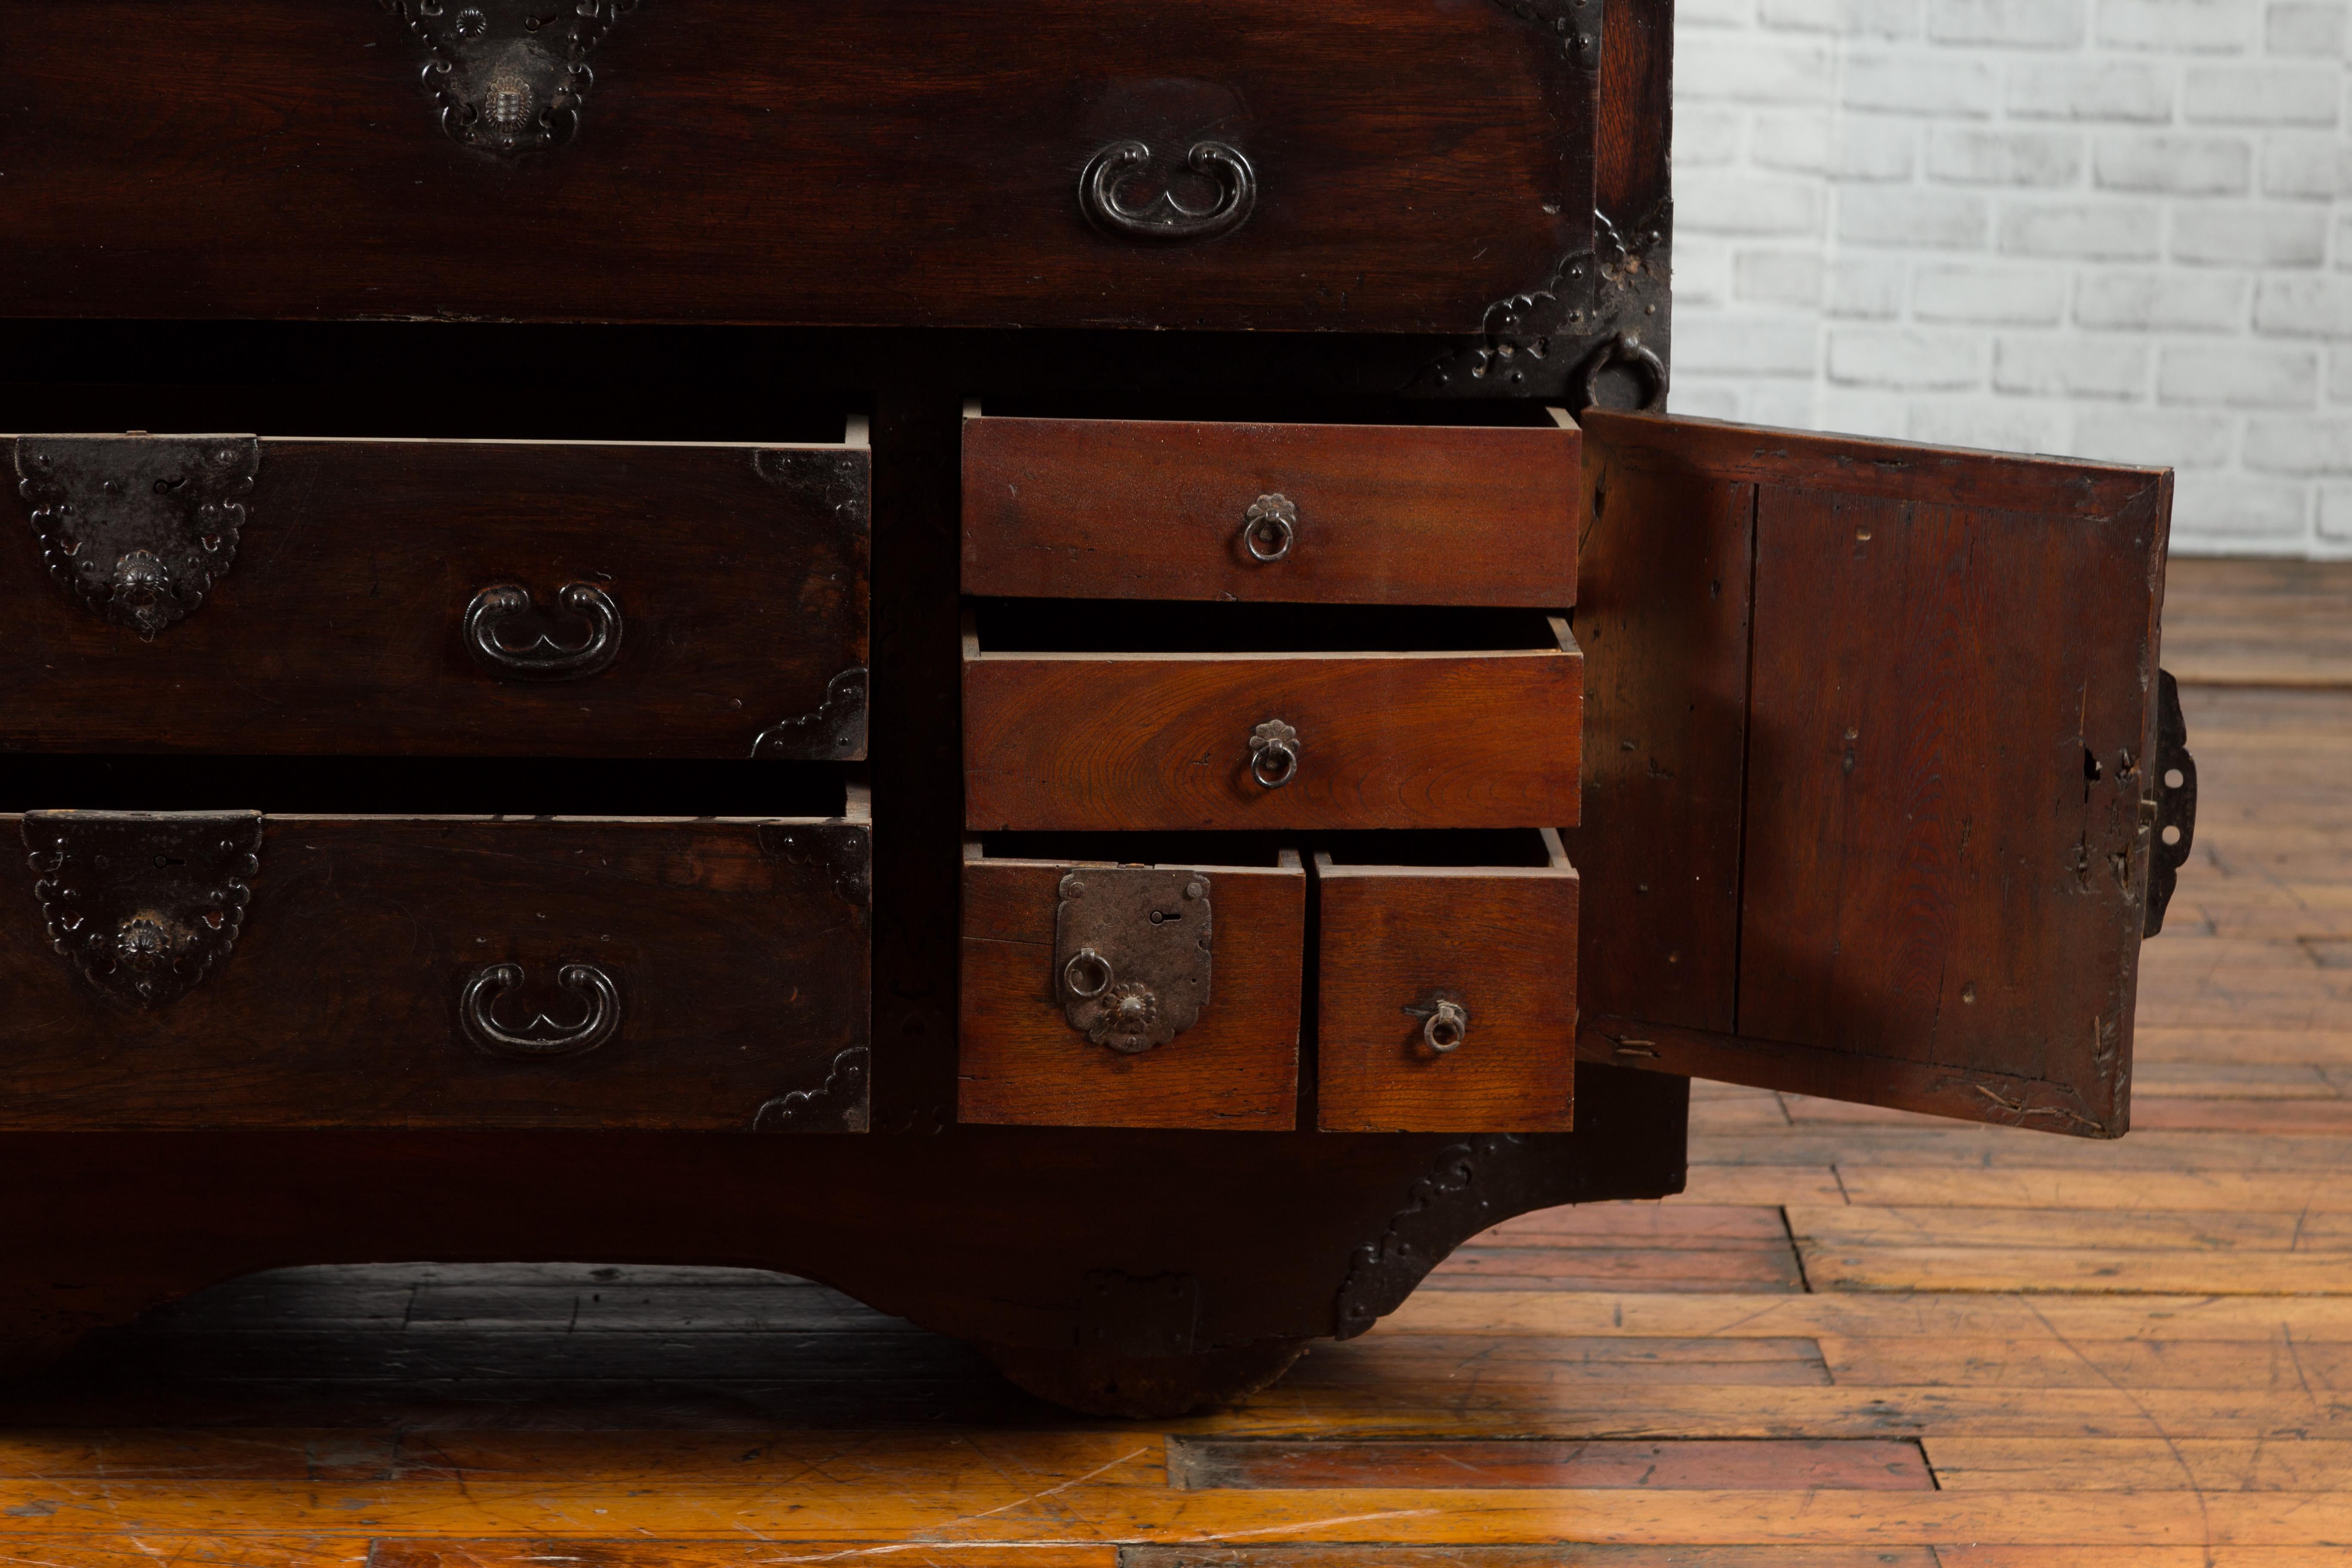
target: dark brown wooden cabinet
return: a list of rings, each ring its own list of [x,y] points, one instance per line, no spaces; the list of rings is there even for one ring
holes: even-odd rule
[[[175,1295],[260,1266],[408,1258],[726,1262],[806,1272],[981,1346],[1031,1389],[1096,1412],[1159,1413],[1245,1394],[1321,1335],[1361,1333],[1464,1238],[1527,1208],[1677,1190],[1689,1075],[2099,1137],[2126,1125],[2134,963],[2193,830],[2194,774],[2157,658],[2168,476],[1672,419],[1665,0],[1220,0],[1181,7],[905,0],[788,9],[735,0],[271,7],[245,0],[0,1],[9,255],[0,305],[18,521],[0,551],[0,805],[26,857],[0,954],[0,1362],[26,1368]]]

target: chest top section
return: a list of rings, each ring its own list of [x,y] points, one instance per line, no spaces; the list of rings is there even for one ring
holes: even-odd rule
[[[246,0],[0,0],[13,76],[0,115],[11,262],[0,311],[16,317],[320,319],[439,317],[982,328],[1024,326],[1472,334],[1535,302],[1572,331],[1593,294],[1595,135],[1602,48],[1601,0],[1208,0],[1112,6],[1087,0],[335,0],[296,5]]]

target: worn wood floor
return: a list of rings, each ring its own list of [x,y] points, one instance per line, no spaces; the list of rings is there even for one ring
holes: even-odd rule
[[[1690,1193],[1668,1203],[1552,1211],[1489,1232],[1371,1335],[1315,1352],[1287,1382],[1240,1411],[1142,1428],[1066,1417],[1010,1392],[966,1352],[813,1286],[731,1272],[598,1268],[312,1270],[251,1279],[168,1313],[120,1349],[110,1379],[0,1410],[0,1564],[196,1563],[746,1568],[754,1563],[877,1563],[916,1568],[2289,1568],[2352,1563],[2352,573],[2182,563],[2176,570],[2168,662],[2216,682],[2186,694],[2203,789],[2196,857],[2144,968],[2134,1133],[2106,1145],[1698,1085]]]

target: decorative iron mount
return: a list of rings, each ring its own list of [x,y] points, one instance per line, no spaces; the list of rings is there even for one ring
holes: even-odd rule
[[[2177,680],[2168,671],[2158,670],[2157,752],[2151,772],[2151,794],[2143,811],[2152,839],[2149,850],[2149,878],[2143,936],[2149,939],[2160,933],[2168,903],[2176,889],[2179,871],[2192,850],[2198,793],[2196,763],[2188,749],[2185,719],[2180,703]]]
[[[52,944],[101,994],[133,1008],[152,1009],[175,1002],[226,960],[238,937],[262,844],[263,818],[260,813],[134,813],[36,810],[22,818],[21,831]]]
[[[1063,877],[1056,913],[1053,985],[1071,1026],[1118,1053],[1134,1055],[1164,1045],[1195,1024],[1210,996],[1213,940],[1211,888],[1207,877],[1192,870],[1108,866],[1080,868]]]
[[[15,442],[15,465],[50,575],[95,614],[149,640],[194,612],[235,558],[259,461],[257,438],[251,436],[20,436]]]
[[[1666,403],[1671,300],[1672,203],[1664,201],[1637,222],[1622,225],[1601,212],[1593,214],[1595,247],[1561,257],[1549,280],[1488,306],[1477,335],[1426,370],[1419,384],[1425,393],[1455,397],[1537,396],[1563,398],[1576,414],[1596,403],[1662,412]]]
[[[439,122],[446,134],[467,148],[509,161],[564,144],[577,133],[582,107],[594,82],[588,60],[622,17],[638,8],[635,0],[378,0],[383,10],[400,18],[426,54],[422,80],[437,107]]]

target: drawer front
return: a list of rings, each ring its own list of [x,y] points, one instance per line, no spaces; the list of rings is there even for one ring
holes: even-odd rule
[[[1555,652],[1265,657],[968,655],[963,668],[967,827],[975,830],[1337,829],[1397,827],[1511,827],[1573,824],[1580,808],[1581,659],[1561,628],[1564,647]]]
[[[869,460],[866,448],[326,440],[114,441],[26,436],[14,441],[20,508],[36,526],[6,530],[0,558],[0,746],[32,750],[857,759],[865,754]],[[202,476],[164,495],[185,465],[216,463],[233,452],[241,473]]]
[[[1294,853],[1271,868],[1210,867],[1168,872],[1170,913],[1189,912],[1182,888],[1198,887],[1212,927],[1207,963],[1174,979],[1163,972],[1171,956],[1153,938],[1167,930],[1139,905],[1124,912],[1146,931],[1122,931],[1117,917],[1106,917],[1109,934],[1066,934],[1061,924],[1065,900],[1102,905],[1119,897],[1115,879],[1136,875],[1136,868],[983,858],[968,849],[962,888],[958,1120],[976,1123],[1284,1131],[1296,1128],[1307,877]],[[1178,1007],[1192,1017],[1181,1031],[1157,1044],[1119,1037],[1103,1017],[1113,1003],[1131,994],[1149,1022],[1175,1026]],[[1080,947],[1101,952],[1104,966],[1066,981],[1063,973]],[[1072,1017],[1072,985],[1089,988],[1097,1007]]]
[[[1318,1119],[1322,1131],[1538,1131],[1569,1129],[1572,1112],[1579,879],[1558,854],[1550,868],[1335,866],[1318,856],[1315,890],[1319,916]]]
[[[10,312],[21,316],[696,320],[851,325],[1100,325],[1479,333],[1496,302],[1531,289],[1566,295],[1561,258],[1591,249],[1599,0],[1528,5],[1417,0],[1243,0],[1108,9],[1094,0],[1034,0],[1017,10],[956,0],[777,6],[765,0],[590,0],[575,7],[486,0],[463,7],[405,0],[292,10],[238,0],[117,0],[102,8],[5,0],[0,9],[17,72],[0,116],[9,151]]]
[[[863,820],[725,821],[270,816],[166,817],[46,812],[0,824],[23,838],[34,866],[0,921],[0,1128],[11,1130],[371,1126],[862,1130],[866,1121],[870,829]]]
[[[1564,418],[1552,428],[1238,424],[978,417],[964,422],[963,588],[975,595],[1568,607],[1575,602],[1575,519],[1580,476],[1579,434]]]

